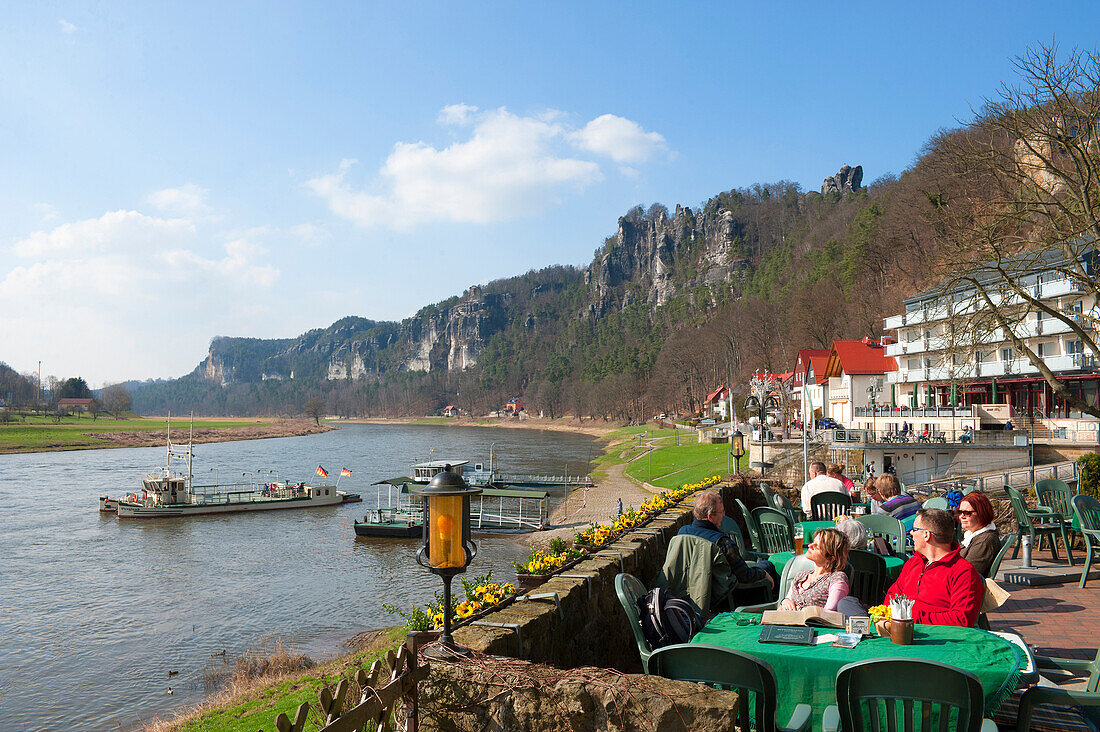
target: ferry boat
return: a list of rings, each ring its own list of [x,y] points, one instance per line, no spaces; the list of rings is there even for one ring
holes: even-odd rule
[[[378,481],[375,486],[388,485],[386,505],[382,505],[380,490],[376,495],[376,508],[365,515],[363,521],[353,523],[357,536],[392,537],[419,537],[422,531],[423,511],[420,499],[409,492],[409,485],[413,483],[425,483],[448,466],[460,476],[467,461],[433,461],[413,466],[414,477],[401,477]],[[489,487],[483,489],[481,493],[470,497],[471,530],[481,533],[506,533],[536,531],[549,527],[548,495],[546,491]]]
[[[167,444],[167,458],[165,466],[143,476],[141,491],[132,492],[117,500],[104,495],[100,499],[100,511],[108,510],[113,500],[117,506],[116,510],[119,518],[154,518],[328,506],[342,504],[346,497],[332,485],[314,485],[303,482],[288,482],[279,480],[277,474],[269,473],[263,481],[244,484],[195,486],[192,481],[193,447],[193,429],[185,446],[171,442],[169,417]],[[186,462],[186,472],[174,467]]]

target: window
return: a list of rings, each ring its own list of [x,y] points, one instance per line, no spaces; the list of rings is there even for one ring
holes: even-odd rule
[[[1001,352],[1001,360],[1005,362],[1009,362],[1014,360],[1014,348],[1002,348],[1000,354]]]
[[[1042,342],[1038,344],[1037,351],[1037,355],[1042,358],[1055,356],[1058,355],[1058,343],[1056,342]]]
[[[1082,300],[1078,300],[1070,304],[1066,309],[1068,313],[1083,313],[1083,304]]]
[[[961,360],[959,354],[952,354],[951,359],[951,364],[954,365],[959,365]]]
[[[924,364],[925,368],[931,368],[932,366],[932,359],[930,358],[925,358],[924,360]]]
[[[907,362],[907,368],[910,370],[920,369],[920,358],[910,358]]]
[[[975,363],[980,364],[987,360],[988,354],[985,352],[979,350],[974,352],[974,357]]]
[[[920,332],[916,329],[911,329],[906,331],[905,337],[907,342],[912,342],[917,341],[920,337]]]
[[[1066,347],[1065,352],[1068,354],[1079,354],[1083,353],[1083,342],[1079,339],[1066,341]]]

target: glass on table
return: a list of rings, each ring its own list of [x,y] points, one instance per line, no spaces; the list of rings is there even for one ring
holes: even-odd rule
[[[794,539],[795,549],[794,553],[800,556],[803,552],[804,532],[803,526],[797,524],[794,528]]]

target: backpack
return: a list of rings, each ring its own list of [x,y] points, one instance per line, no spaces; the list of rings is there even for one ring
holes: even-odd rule
[[[687,601],[672,596],[658,587],[637,599],[642,632],[651,651],[671,644],[687,643],[703,626],[702,618]]]

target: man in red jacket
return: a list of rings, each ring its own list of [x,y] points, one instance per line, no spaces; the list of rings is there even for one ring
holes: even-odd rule
[[[885,603],[889,604],[894,595],[903,595],[916,600],[913,609],[913,621],[923,624],[963,626],[974,627],[985,592],[984,581],[972,565],[959,555],[959,546],[954,541],[954,518],[949,512],[938,509],[922,509],[917,511],[912,532],[915,554],[903,567],[899,577],[886,594]]]

